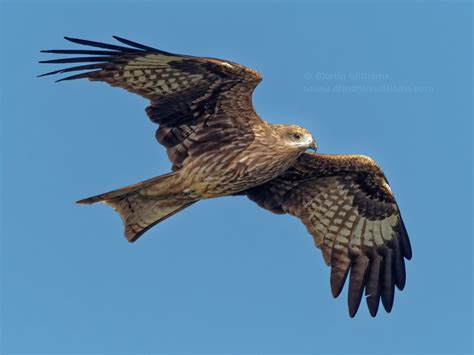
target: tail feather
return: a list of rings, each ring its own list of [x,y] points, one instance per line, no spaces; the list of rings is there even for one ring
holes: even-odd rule
[[[76,201],[76,203],[81,204],[92,204],[98,202],[102,202],[134,192],[141,190],[145,188],[152,188],[159,193],[159,188],[165,195],[166,192],[172,184],[172,181],[175,180],[176,173],[169,173],[156,177],[112,191],[94,196]]]
[[[194,203],[196,201],[190,201],[184,202],[171,199],[161,200],[151,199],[140,195],[136,193],[123,197],[110,200],[105,200],[104,202],[114,208],[120,214],[125,228],[124,232],[126,237],[129,242],[134,242],[148,230],[157,224],[168,218]]]
[[[171,186],[175,173],[171,173],[133,185],[78,201],[76,203],[85,204],[91,204],[97,202],[102,202],[114,208],[120,215],[124,224],[125,231],[125,235],[128,241],[133,242],[155,225],[168,218],[196,202],[180,196],[166,194],[166,190]]]

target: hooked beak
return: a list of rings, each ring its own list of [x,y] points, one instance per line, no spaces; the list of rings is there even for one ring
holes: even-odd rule
[[[310,145],[309,148],[316,152],[318,147],[317,146],[316,142],[313,140]]]

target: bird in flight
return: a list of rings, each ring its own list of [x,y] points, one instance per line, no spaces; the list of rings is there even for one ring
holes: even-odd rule
[[[330,155],[307,152],[308,148],[316,151],[316,144],[309,130],[295,125],[271,124],[259,117],[252,106],[252,93],[262,78],[259,72],[227,60],[170,53],[114,36],[122,45],[115,45],[66,37],[68,41],[94,49],[43,50],[47,53],[81,56],[40,61],[51,64],[87,63],[46,73],[40,76],[68,73],[75,73],[57,81],[86,78],[93,81],[101,81],[139,95],[150,101],[145,113],[157,125],[156,138],[166,149],[172,165],[171,172],[139,183],[78,201],[82,204],[104,203],[114,208],[122,216],[127,240],[133,243],[150,228],[178,212],[203,199],[234,195],[246,196],[263,208],[278,214],[290,214],[300,219],[314,239],[315,245],[321,250],[325,263],[331,267],[330,282],[333,296],[337,297],[341,292],[348,276],[348,299],[349,315],[354,318],[364,293],[370,314],[376,316],[380,300],[388,313],[392,310],[395,286],[402,291],[405,285],[405,259],[411,259],[412,254],[409,240],[398,206],[383,172],[372,159],[361,155]]]

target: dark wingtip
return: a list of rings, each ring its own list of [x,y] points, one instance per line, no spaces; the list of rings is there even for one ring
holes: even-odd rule
[[[400,253],[399,246],[397,245],[395,249],[394,269],[395,283],[396,287],[400,290],[403,290],[405,286],[406,282],[406,272],[404,258]]]
[[[360,300],[359,303],[350,303],[348,309],[349,307],[349,314],[350,318],[354,318],[358,311],[360,304]]]
[[[401,245],[401,250],[403,255],[407,260],[411,260],[412,258],[412,249],[409,237],[402,217],[400,213],[399,218],[399,222],[397,226],[398,231]]]
[[[378,255],[371,260],[367,277],[366,284],[365,292],[366,302],[371,316],[374,317],[376,316],[378,311],[380,298],[380,291],[381,269],[381,257]]]
[[[100,48],[112,49],[113,50],[125,52],[137,52],[137,49],[120,46],[99,42],[94,41],[86,40],[65,36],[64,39],[71,42],[82,45],[86,46],[90,46]]]
[[[344,282],[340,282],[342,283],[337,283],[331,284],[331,291],[333,298],[337,298],[341,293],[342,291],[344,286]],[[345,279],[344,280],[345,282]]]
[[[102,201],[103,200],[99,197],[102,195],[97,195],[99,196],[95,196],[79,200],[74,203],[78,204],[87,205],[94,204],[94,203]]]
[[[396,283],[396,287],[401,291],[404,290],[406,284],[405,281],[401,281],[403,282]]]
[[[37,77],[41,77],[57,74],[63,72],[63,69],[61,69],[53,71],[38,75]]]
[[[393,299],[391,303],[385,303],[382,301],[384,308],[387,313],[391,313],[393,306]]]
[[[333,297],[336,298],[339,296],[342,291],[348,275],[350,268],[351,264],[351,260],[347,258],[341,257],[339,259],[335,258],[334,264],[331,268],[330,280],[331,292]]]
[[[83,56],[81,57],[63,58],[57,59],[45,60],[39,61],[39,63],[52,64],[64,64],[72,63],[93,62],[104,62],[104,63],[112,61],[112,58],[109,56]]]
[[[118,41],[129,46],[137,49],[142,50],[159,53],[165,55],[172,55],[174,54],[165,51],[159,50],[159,49],[144,45],[124,38],[117,36],[114,35],[113,38]]]
[[[73,37],[65,36],[64,35],[64,39],[68,41],[76,44],[87,45],[91,45],[93,43],[97,43],[99,42],[88,41],[90,40],[85,40]]]
[[[367,275],[369,264],[369,258],[364,255],[360,255],[353,263],[351,267],[349,283],[348,294],[348,302],[349,314],[351,318],[355,316],[359,308],[361,301],[364,289],[366,283]]]
[[[86,78],[88,73],[82,73],[84,74],[79,74],[66,77],[56,80],[55,83],[61,82],[64,81],[74,80],[75,79]]]
[[[370,300],[368,299],[372,296],[367,296],[367,301],[369,312],[371,316],[371,317],[375,318],[378,312],[379,306],[379,300]]]
[[[381,289],[381,295],[382,303],[387,313],[391,313],[390,312],[393,306],[394,300],[395,285],[394,281],[393,268],[393,252],[390,248],[384,257],[383,266],[383,273]]]

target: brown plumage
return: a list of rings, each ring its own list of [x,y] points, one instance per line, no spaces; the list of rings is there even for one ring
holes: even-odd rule
[[[97,50],[56,50],[42,51],[47,53],[88,55],[83,57],[48,60],[41,63],[90,63],[84,65],[53,71],[45,75],[86,70],[57,81],[85,78],[95,81],[103,81],[147,98],[151,103],[145,110],[152,121],[159,125],[156,134],[157,141],[165,146],[172,165],[172,172],[143,182],[79,201],[83,204],[103,202],[113,207],[123,219],[127,239],[133,242],[154,225],[202,199],[231,195],[245,195],[262,207],[276,213],[287,213],[298,217],[306,226],[331,269],[331,287],[334,298],[339,295],[349,276],[348,300],[350,317],[355,316],[364,292],[371,316],[376,316],[380,298],[386,311],[390,313],[393,303],[395,285],[401,290],[405,284],[405,259],[411,259],[411,246],[397,204],[382,171],[371,158],[354,155],[325,155],[305,152],[309,148],[316,148],[312,135],[303,127],[288,125],[272,125],[261,119],[255,112],[252,105],[252,92],[262,78],[259,73],[233,62],[216,59],[174,54],[115,37],[127,47],[70,38],[65,38],[74,43],[103,49]]]

